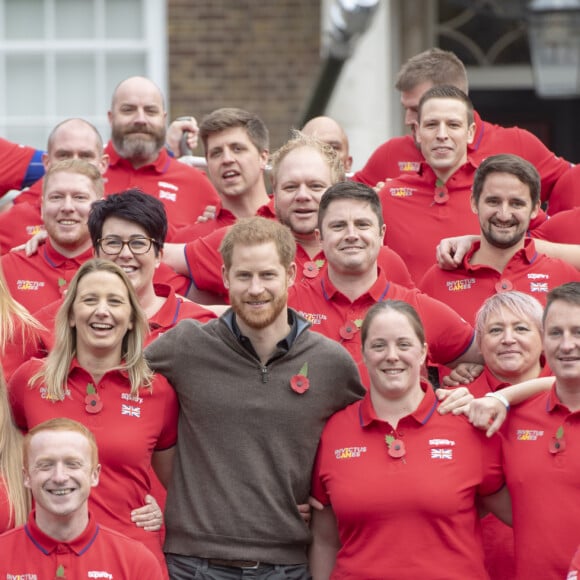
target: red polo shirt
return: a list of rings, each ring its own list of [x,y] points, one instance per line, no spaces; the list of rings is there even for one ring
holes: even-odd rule
[[[218,229],[233,225],[238,219],[232,212],[222,207],[221,200],[218,203],[215,219],[200,223],[196,223],[180,229],[175,232],[171,240],[174,243],[187,243],[208,235]],[[270,200],[270,202],[260,207],[257,211],[255,215],[271,219],[276,219],[273,200]]]
[[[13,143],[0,137],[0,175],[1,179],[0,186],[0,196],[8,191],[13,189],[17,190],[21,189],[30,163],[35,152],[34,148]]]
[[[0,536],[0,577],[5,578],[37,580],[59,578],[67,579],[98,578],[157,580],[164,577],[162,569],[152,553],[142,543],[131,539],[113,530],[96,523],[93,515],[89,513],[89,523],[80,535],[69,542],[61,542],[47,535],[36,525],[34,509],[30,514],[27,524]]]
[[[532,163],[541,175],[542,201],[550,200],[550,204],[558,204],[557,212],[580,205],[580,193],[572,195],[563,186],[556,189],[555,185],[559,178],[573,166],[568,161],[554,155],[541,141],[528,131],[515,127],[508,128],[482,121],[478,113],[474,112],[476,131],[473,142],[467,146],[468,155],[476,165],[489,156],[504,153],[516,154]],[[354,175],[354,180],[365,183],[373,187],[380,181],[384,181],[388,178],[395,178],[404,173],[418,173],[424,159],[411,134],[405,136],[392,138],[378,147],[368,160],[365,166]]]
[[[402,300],[412,305],[417,311],[425,327],[426,341],[429,347],[429,357],[432,362],[445,365],[462,355],[470,346],[473,340],[473,328],[446,305],[414,289],[405,288],[387,279],[380,267],[377,280],[365,294],[352,301],[339,291],[331,282],[326,269],[318,279],[309,284],[296,284],[290,288],[288,303],[312,324],[311,330],[318,332],[342,344],[357,363],[363,384],[369,385],[368,374],[362,359],[362,350],[360,328],[367,312],[375,303],[387,300]]]
[[[558,243],[580,244],[580,207],[564,211],[552,216],[540,226],[532,230],[530,234],[533,238],[545,240]]]
[[[533,240],[528,238],[525,242],[524,248],[515,253],[502,272],[482,264],[471,264],[470,261],[480,246],[480,242],[475,242],[463,260],[462,266],[454,270],[444,270],[435,265],[428,270],[419,285],[420,290],[447,304],[473,325],[477,312],[485,300],[496,293],[511,290],[516,290],[532,296],[545,306],[547,293],[552,289],[567,282],[580,281],[580,272],[568,263],[537,252]]]
[[[59,254],[48,239],[33,256],[26,256],[24,252],[11,252],[2,257],[1,264],[9,290],[13,297],[30,311],[34,313],[45,305],[54,301],[63,295],[77,270],[85,261],[93,257],[92,247],[72,259]]]
[[[184,227],[194,223],[208,205],[216,205],[219,200],[217,193],[206,175],[200,171],[170,157],[164,147],[160,152],[154,163],[135,169],[129,161],[119,156],[112,144],[108,143],[104,151],[110,155],[110,163],[105,176],[105,186],[106,194],[118,193],[131,188],[138,188],[162,201],[166,209],[168,221],[173,227],[178,228]]]
[[[580,485],[580,412],[572,412],[560,402],[554,387],[549,391],[538,395],[512,408],[502,434],[502,443],[506,481],[512,498],[513,520],[517,579],[544,578],[565,578],[571,560],[580,541],[580,503],[577,498]],[[565,445],[558,453],[553,453],[553,439],[562,426]]]
[[[486,439],[484,433],[473,428],[464,417],[441,415],[436,411],[437,401],[430,385],[422,383],[425,396],[416,410],[399,421],[396,429],[377,417],[369,395],[332,416],[323,430],[313,473],[312,495],[324,504],[331,505],[336,516],[341,544],[331,578],[335,580],[350,578],[412,580],[421,578],[470,579],[475,578],[486,579],[478,516],[475,504],[476,496],[493,494],[503,486],[499,438]],[[389,456],[385,438],[388,434],[402,440],[405,446],[405,457],[396,458]]]

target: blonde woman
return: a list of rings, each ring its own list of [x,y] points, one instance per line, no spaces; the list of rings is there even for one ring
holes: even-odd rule
[[[0,371],[0,533],[19,525],[23,525],[26,521],[30,507],[29,493],[24,489],[22,473],[22,456],[21,435],[13,422],[7,394],[6,383]]]
[[[173,446],[176,442],[178,405],[174,391],[162,376],[153,374],[142,355],[144,337],[147,331],[147,321],[131,283],[120,267],[108,260],[92,259],[82,265],[72,281],[55,321],[55,345],[45,360],[33,359],[19,368],[12,378],[10,392],[16,424],[25,431],[49,418],[65,416],[85,424],[94,434],[98,443],[102,467],[101,483],[91,496],[90,507],[98,521],[146,544],[164,564],[159,527],[160,511],[156,504],[143,506],[143,501],[150,502],[152,461],[159,468],[162,481],[166,482]]]

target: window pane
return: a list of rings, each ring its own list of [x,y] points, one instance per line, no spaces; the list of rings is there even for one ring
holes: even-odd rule
[[[143,18],[143,4],[142,0],[106,0],[105,11],[105,24],[106,28],[105,37],[107,38],[142,39],[144,35]]]
[[[132,76],[147,76],[146,62],[144,54],[124,54],[122,55],[108,55],[106,59],[106,85],[108,94],[112,95],[113,91],[117,84],[126,78]]]
[[[7,40],[20,39],[31,39],[38,40],[45,37],[45,24],[43,0],[6,0],[5,10],[6,18],[4,27],[5,31],[5,37]]]
[[[46,106],[43,97],[46,93],[46,84],[44,62],[43,56],[21,55],[6,55],[6,78],[10,80],[5,85],[7,111],[13,116],[26,115],[46,115]]]
[[[29,145],[39,149],[45,149],[50,128],[42,126],[40,123],[34,126],[29,126],[25,127],[17,125],[7,127],[4,137],[13,142]]]
[[[55,0],[55,39],[83,38],[95,38],[95,24],[96,20],[94,12],[94,0]]]
[[[84,117],[94,115],[96,111],[96,86],[95,57],[91,55],[62,56],[56,57],[56,111],[58,116],[69,117],[73,116]]]

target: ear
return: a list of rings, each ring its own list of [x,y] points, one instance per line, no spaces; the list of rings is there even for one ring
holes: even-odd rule
[[[222,264],[221,270],[222,274],[222,278],[224,286],[227,289],[229,289],[229,282],[228,273],[226,270],[226,269],[225,265]]]
[[[260,154],[260,168],[261,170],[265,170],[269,157],[269,150],[263,150]]]
[[[468,130],[467,143],[470,144],[473,142],[475,135],[476,127],[475,123],[473,123],[469,126]]]
[[[538,202],[534,207],[532,210],[530,217],[530,219],[532,219],[536,218],[540,210],[540,202]]]
[[[350,172],[352,167],[353,158],[349,155],[347,158],[346,162],[344,165],[344,169],[346,173]]]
[[[110,160],[109,154],[103,153],[99,161],[98,168],[102,176],[106,172],[109,166]]]
[[[30,481],[30,475],[27,469],[28,468],[23,467],[22,471],[23,477],[23,483],[26,488],[30,489],[31,486]]]
[[[48,168],[48,155],[45,151],[45,153],[43,153],[41,159],[44,167],[46,171]]]
[[[314,231],[316,241],[319,242],[321,242],[322,238],[321,230],[318,228],[317,227]]]
[[[112,126],[112,119],[113,117],[112,112],[110,109],[107,113],[107,117],[110,125]]]
[[[295,262],[292,262],[289,266],[287,270],[287,282],[288,286],[294,285],[293,284],[296,278],[297,267]]]
[[[164,253],[164,251],[161,247],[161,249],[159,249],[158,253],[155,259],[155,267],[156,269],[159,268],[160,264],[161,264]]]
[[[97,486],[99,482],[101,469],[101,465],[99,464],[92,470],[91,477],[91,487],[95,487]]]
[[[477,215],[478,213],[477,203],[476,202],[473,196],[471,196],[470,201],[471,209],[473,213]]]
[[[421,364],[421,365],[425,364],[427,356],[428,351],[428,347],[427,343],[423,343],[422,347]]]
[[[380,239],[384,242],[386,231],[386,224],[383,224],[380,229]]]

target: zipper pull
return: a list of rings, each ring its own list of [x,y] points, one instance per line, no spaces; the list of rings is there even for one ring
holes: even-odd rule
[[[268,381],[268,371],[267,367],[263,366],[261,368],[262,377],[262,381],[263,383],[267,383]]]

